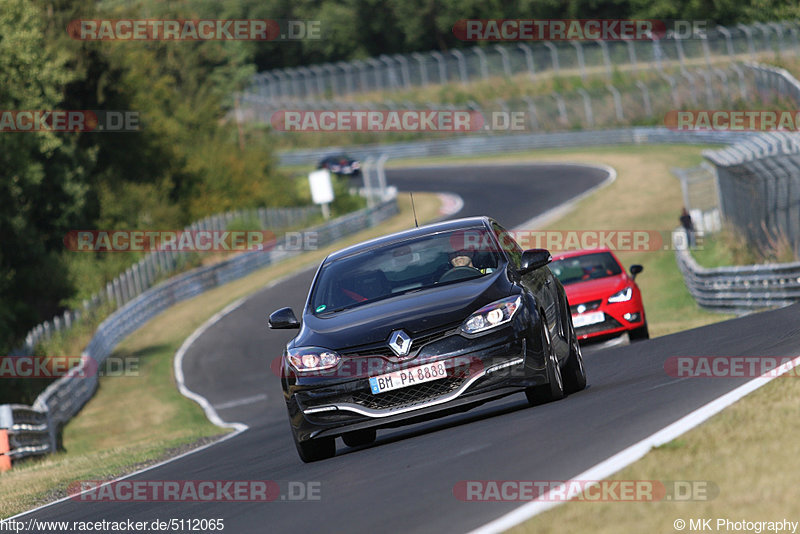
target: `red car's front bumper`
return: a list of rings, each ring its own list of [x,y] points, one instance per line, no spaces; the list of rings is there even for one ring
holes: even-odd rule
[[[640,293],[635,287],[632,298],[624,302],[609,303],[606,298],[590,299],[583,302],[575,302],[569,297],[571,311],[576,333],[580,341],[600,337],[620,335],[628,331],[643,327],[645,323],[645,315]]]

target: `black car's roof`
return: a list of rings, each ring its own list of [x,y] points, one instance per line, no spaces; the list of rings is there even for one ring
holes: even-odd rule
[[[464,229],[481,228],[486,228],[491,220],[489,217],[481,216],[483,217],[474,217],[451,220],[410,229],[369,240],[340,250],[330,254],[325,260],[326,263],[357,253],[406,240],[442,232]]]

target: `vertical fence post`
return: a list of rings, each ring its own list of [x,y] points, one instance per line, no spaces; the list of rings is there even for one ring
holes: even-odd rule
[[[551,60],[554,72],[557,77],[559,75],[560,67],[559,63],[558,52],[556,48],[551,41],[544,41],[543,44],[550,52]]]
[[[531,48],[529,45],[522,43],[518,43],[517,47],[523,50],[526,60],[526,65],[530,75],[531,79],[535,79],[535,67],[533,55]]]
[[[450,52],[457,59],[461,81],[464,85],[468,83],[468,75],[467,68],[466,59],[464,55],[460,50],[455,49]]]
[[[627,48],[628,52],[629,60],[633,74],[636,75],[638,70],[636,53],[635,48],[634,42],[630,40],[625,41]]]
[[[487,58],[483,50],[479,47],[474,47],[473,50],[474,54],[479,58],[479,62],[481,74],[481,78],[486,81],[489,77]]]
[[[436,51],[430,52],[431,56],[435,58],[437,62],[439,75],[440,84],[447,84],[447,74],[445,60],[443,56],[440,52]]]
[[[586,71],[584,58],[583,49],[579,41],[571,41],[571,45],[575,48],[576,52],[581,79],[584,81],[586,80]]]
[[[511,77],[512,75],[510,64],[510,60],[509,57],[508,52],[504,46],[500,45],[495,45],[495,48],[501,56],[503,68],[504,75],[507,77]]]
[[[602,40],[595,41],[600,45],[607,77],[610,82],[612,78],[612,69],[608,47],[606,41]]]
[[[648,88],[641,80],[637,80],[636,85],[641,91],[644,105],[645,113],[650,118],[653,114]]]
[[[613,86],[613,85],[609,84],[605,87],[611,92],[615,105],[616,117],[618,121],[623,121],[624,117],[621,98],[619,91]]]
[[[427,71],[424,57],[419,53],[415,52],[410,55],[419,63],[420,82],[423,87],[428,85]]]
[[[724,37],[726,42],[726,47],[729,57],[733,58],[735,55],[730,31],[725,27],[719,24],[716,28]]]
[[[584,112],[587,124],[590,128],[594,126],[594,122],[592,106],[590,97],[586,90],[582,88],[578,89],[578,91],[583,98]]]

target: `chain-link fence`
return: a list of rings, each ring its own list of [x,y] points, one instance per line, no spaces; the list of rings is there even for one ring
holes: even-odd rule
[[[245,95],[240,101],[239,120],[270,123],[274,113],[286,110],[331,111],[366,110],[372,111],[433,110],[466,110],[481,113],[486,124],[490,124],[494,113],[523,112],[524,123],[519,130],[495,130],[489,127],[488,133],[511,133],[544,132],[599,128],[654,123],[663,123],[668,113],[682,109],[737,109],[745,103],[751,106],[755,101],[772,102],[777,98],[793,105],[800,94],[791,86],[775,80],[760,65],[732,63],[724,66],[708,68],[702,66],[681,71],[665,71],[627,83],[609,84],[571,91],[557,91],[549,94],[505,99],[500,98],[480,103],[471,100],[461,105],[430,102],[398,102],[386,99],[381,101],[311,100],[270,99],[256,94]],[[443,135],[429,132],[406,132],[405,136],[427,137]],[[480,131],[460,135],[474,135]],[[285,133],[276,128],[276,134]]]
[[[254,75],[252,87],[244,94],[257,95],[265,99],[328,100],[349,95],[459,82],[466,83],[498,77],[523,76],[534,80],[554,75],[578,75],[583,78],[596,74],[604,75],[610,82],[615,70],[636,72],[644,68],[662,71],[671,65],[680,67],[681,71],[704,63],[709,70],[714,62],[734,60],[756,60],[760,54],[798,53],[798,28],[793,22],[773,23],[731,27],[718,26],[691,39],[669,38],[640,41],[603,41],[541,42],[480,46],[443,52],[436,51],[403,55],[384,55],[374,58],[267,71]]]
[[[795,255],[800,254],[800,134],[774,132],[761,135],[719,151],[704,151],[704,156],[715,165],[718,178],[721,212],[737,229],[745,234],[752,245],[763,251],[780,249],[785,246],[791,247]]]

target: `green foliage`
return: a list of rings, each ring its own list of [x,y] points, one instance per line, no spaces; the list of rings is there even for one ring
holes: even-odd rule
[[[70,38],[65,29],[71,20],[95,18],[222,18],[232,14],[230,8],[215,2],[196,2],[173,5],[150,1],[86,3],[80,0],[48,1],[4,0],[0,14],[0,110],[101,109],[139,112],[140,131],[129,133],[5,133],[0,136],[0,196],[4,201],[0,208],[0,351],[6,354],[34,324],[51,317],[65,306],[75,307],[141,256],[133,253],[96,254],[65,251],[63,236],[71,229],[181,228],[196,218],[236,208],[298,205],[301,201],[294,188],[285,186],[285,177],[275,171],[272,138],[262,129],[235,124],[235,95],[254,74],[253,48],[241,42],[80,41]]]

